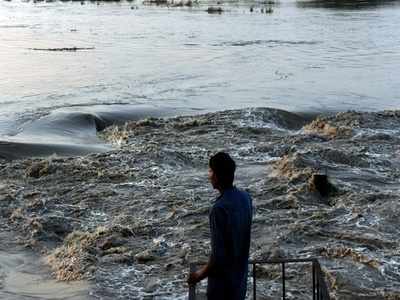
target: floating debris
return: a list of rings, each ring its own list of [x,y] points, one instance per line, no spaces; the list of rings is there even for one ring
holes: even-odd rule
[[[61,51],[72,52],[82,50],[91,50],[96,49],[93,47],[65,47],[61,48],[28,48],[29,50],[40,51],[58,51],[63,52]]]
[[[222,7],[208,7],[206,11],[207,13],[212,14],[221,14],[223,11]]]
[[[266,14],[270,14],[273,13],[273,9],[270,7],[266,8],[265,7],[265,12]]]

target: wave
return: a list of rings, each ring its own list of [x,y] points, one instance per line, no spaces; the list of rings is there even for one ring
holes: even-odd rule
[[[236,118],[235,123],[241,127],[262,128],[268,128],[282,130],[288,130],[295,131],[300,129],[314,118],[316,116],[313,114],[299,113],[294,113],[279,109],[269,108],[249,108],[236,111],[239,112],[239,116]],[[230,111],[233,119],[235,111]]]
[[[112,150],[112,146],[98,137],[97,133],[112,125],[120,125],[130,121],[135,121],[151,117],[170,117],[178,115],[198,115],[201,111],[159,108],[145,105],[129,105],[117,104],[115,105],[104,105],[72,107],[57,109],[46,115],[25,123],[20,130],[14,130],[12,134],[6,135],[0,138],[0,158],[10,160],[34,157],[44,157],[53,155],[64,156],[76,156],[102,152]],[[217,115],[224,119],[228,119],[240,128],[253,128],[296,131],[312,119],[311,115],[293,113],[282,110],[270,108],[248,108],[211,113],[213,115]]]
[[[107,127],[116,124],[122,124],[128,121],[142,119],[148,117],[160,117],[168,114],[168,110],[142,105],[100,105],[98,106],[93,106],[56,110],[45,116],[25,124],[21,130],[13,135],[3,136],[0,140],[0,158],[9,160],[32,157],[41,157],[53,155],[66,156],[85,155],[91,153],[103,152],[111,149],[110,145],[105,144],[105,142],[97,137],[97,132],[101,131]]]

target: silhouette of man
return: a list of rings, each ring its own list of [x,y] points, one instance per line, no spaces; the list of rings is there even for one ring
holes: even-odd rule
[[[247,286],[248,265],[252,216],[252,200],[248,193],[240,190],[233,186],[234,176],[236,165],[232,158],[227,153],[219,152],[210,158],[208,176],[213,188],[218,190],[220,194],[216,200],[212,208],[209,216],[211,236],[211,251],[208,263],[197,271],[190,274],[188,280],[188,284],[195,284],[208,276],[207,297],[210,300],[240,300],[245,299]]]

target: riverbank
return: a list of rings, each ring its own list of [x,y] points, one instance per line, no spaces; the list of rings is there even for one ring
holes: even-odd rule
[[[209,155],[219,150],[227,150],[238,162],[237,186],[248,189],[254,199],[255,211],[251,252],[253,258],[294,257],[316,256],[320,259],[333,299],[400,299],[400,268],[398,230],[400,176],[400,111],[369,113],[348,112],[314,119],[280,110],[259,108],[228,111],[167,119],[151,118],[106,128],[99,137],[116,147],[111,151],[79,157],[14,160],[1,162],[1,217],[24,237],[26,245],[42,252],[59,280],[87,279],[91,281],[91,296],[106,299],[135,299],[149,297],[161,299],[180,299],[186,295],[185,279],[189,261],[206,259],[209,247],[208,209],[215,194],[207,181],[207,163]],[[280,274],[274,267],[263,266],[260,272],[259,293],[267,300],[279,295]],[[294,279],[288,283],[287,290],[295,299],[308,299],[306,280],[298,280],[306,266],[292,266],[286,272]],[[324,198],[309,182],[314,173],[327,174],[332,188]]]

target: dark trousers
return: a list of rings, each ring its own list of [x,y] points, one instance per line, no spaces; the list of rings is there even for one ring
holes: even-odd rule
[[[207,300],[244,300],[246,295],[246,284],[232,284],[232,282],[227,281],[222,278],[210,277],[208,278],[207,295]]]

